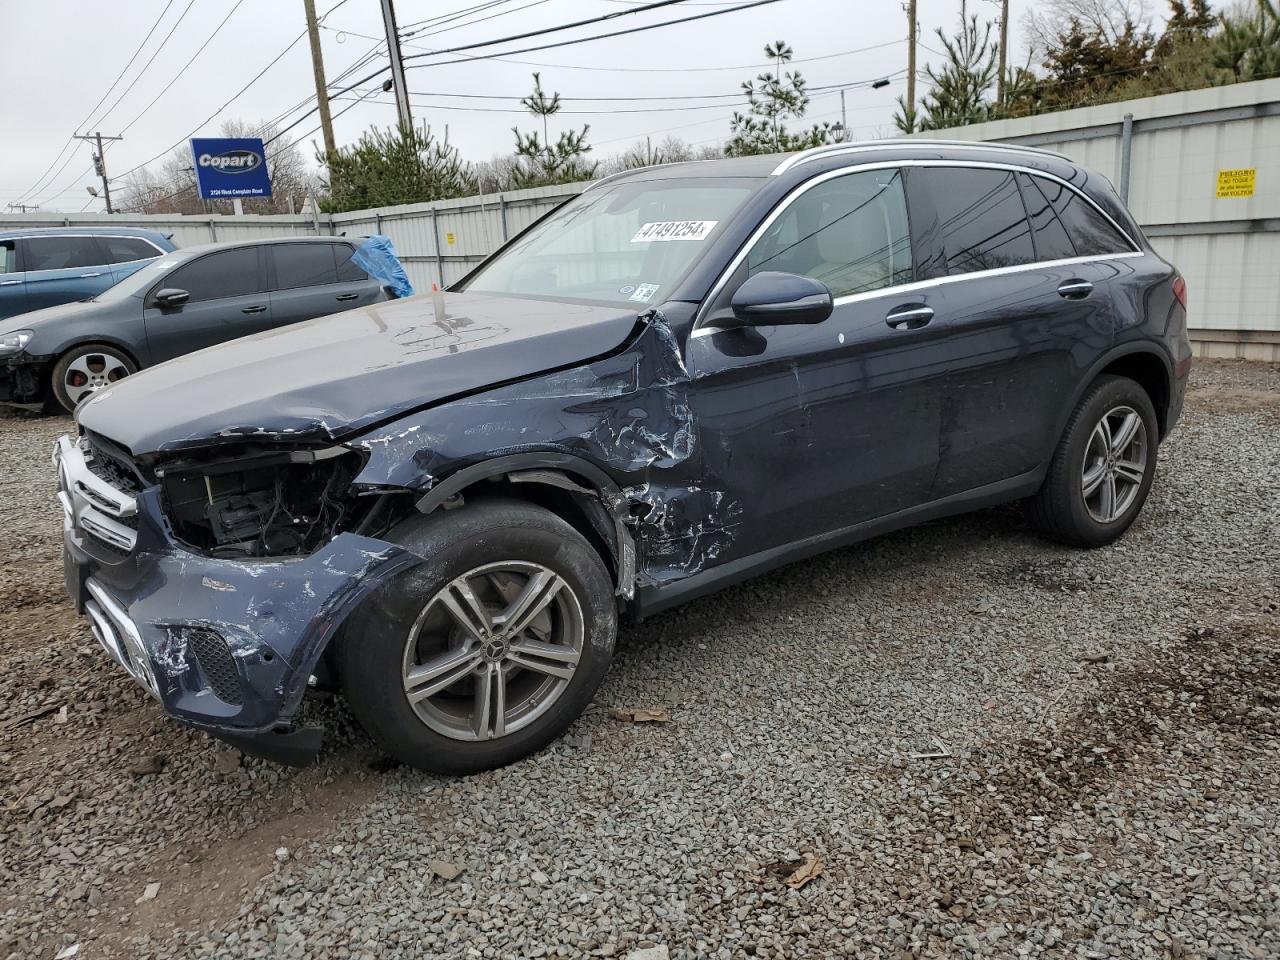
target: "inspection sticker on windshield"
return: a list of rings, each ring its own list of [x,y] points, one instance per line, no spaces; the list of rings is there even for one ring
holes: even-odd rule
[[[718,221],[697,220],[699,221],[673,221],[651,222],[643,224],[631,239],[632,243],[682,240],[703,241],[717,225]]]
[[[630,301],[641,302],[648,302],[658,290],[660,285],[653,283],[642,283],[637,285],[634,291],[629,298]]]

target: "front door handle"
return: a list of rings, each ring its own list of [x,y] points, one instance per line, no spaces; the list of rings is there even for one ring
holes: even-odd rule
[[[242,313],[247,314],[254,314],[264,312],[267,308],[261,305],[249,306],[251,307],[242,308]]]
[[[926,305],[917,303],[899,306],[890,311],[886,316],[886,323],[895,330],[912,330],[920,328],[928,324],[934,316],[934,310]]]
[[[348,293],[335,296],[337,301],[350,301],[358,298],[358,294],[354,293]]]
[[[1073,278],[1062,283],[1057,289],[1059,295],[1068,299],[1082,299],[1088,296],[1093,290],[1093,284],[1083,279]]]
[[[101,272],[92,272],[90,273],[85,273],[80,275],[80,278],[93,278],[101,276]]]

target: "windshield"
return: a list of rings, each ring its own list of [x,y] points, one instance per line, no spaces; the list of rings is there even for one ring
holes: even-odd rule
[[[100,302],[118,301],[130,297],[143,295],[148,288],[187,257],[182,252],[170,252],[150,262],[112,286],[97,294],[93,299]]]
[[[749,179],[692,178],[685,180],[631,181],[591,190],[561,208],[478,271],[463,288],[475,292],[645,305],[658,303],[668,296],[691,264],[723,230],[734,213],[759,184]]]

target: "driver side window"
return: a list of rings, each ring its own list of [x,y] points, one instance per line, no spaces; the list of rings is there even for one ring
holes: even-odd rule
[[[836,298],[913,281],[913,270],[901,170],[879,169],[850,173],[818,184],[797,197],[769,227],[747,255],[747,276],[764,271],[779,271],[807,276],[827,284]]]

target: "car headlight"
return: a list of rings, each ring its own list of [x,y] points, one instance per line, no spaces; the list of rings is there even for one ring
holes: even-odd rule
[[[20,330],[0,335],[0,356],[16,354],[22,351],[33,336],[33,332],[29,330]]]

